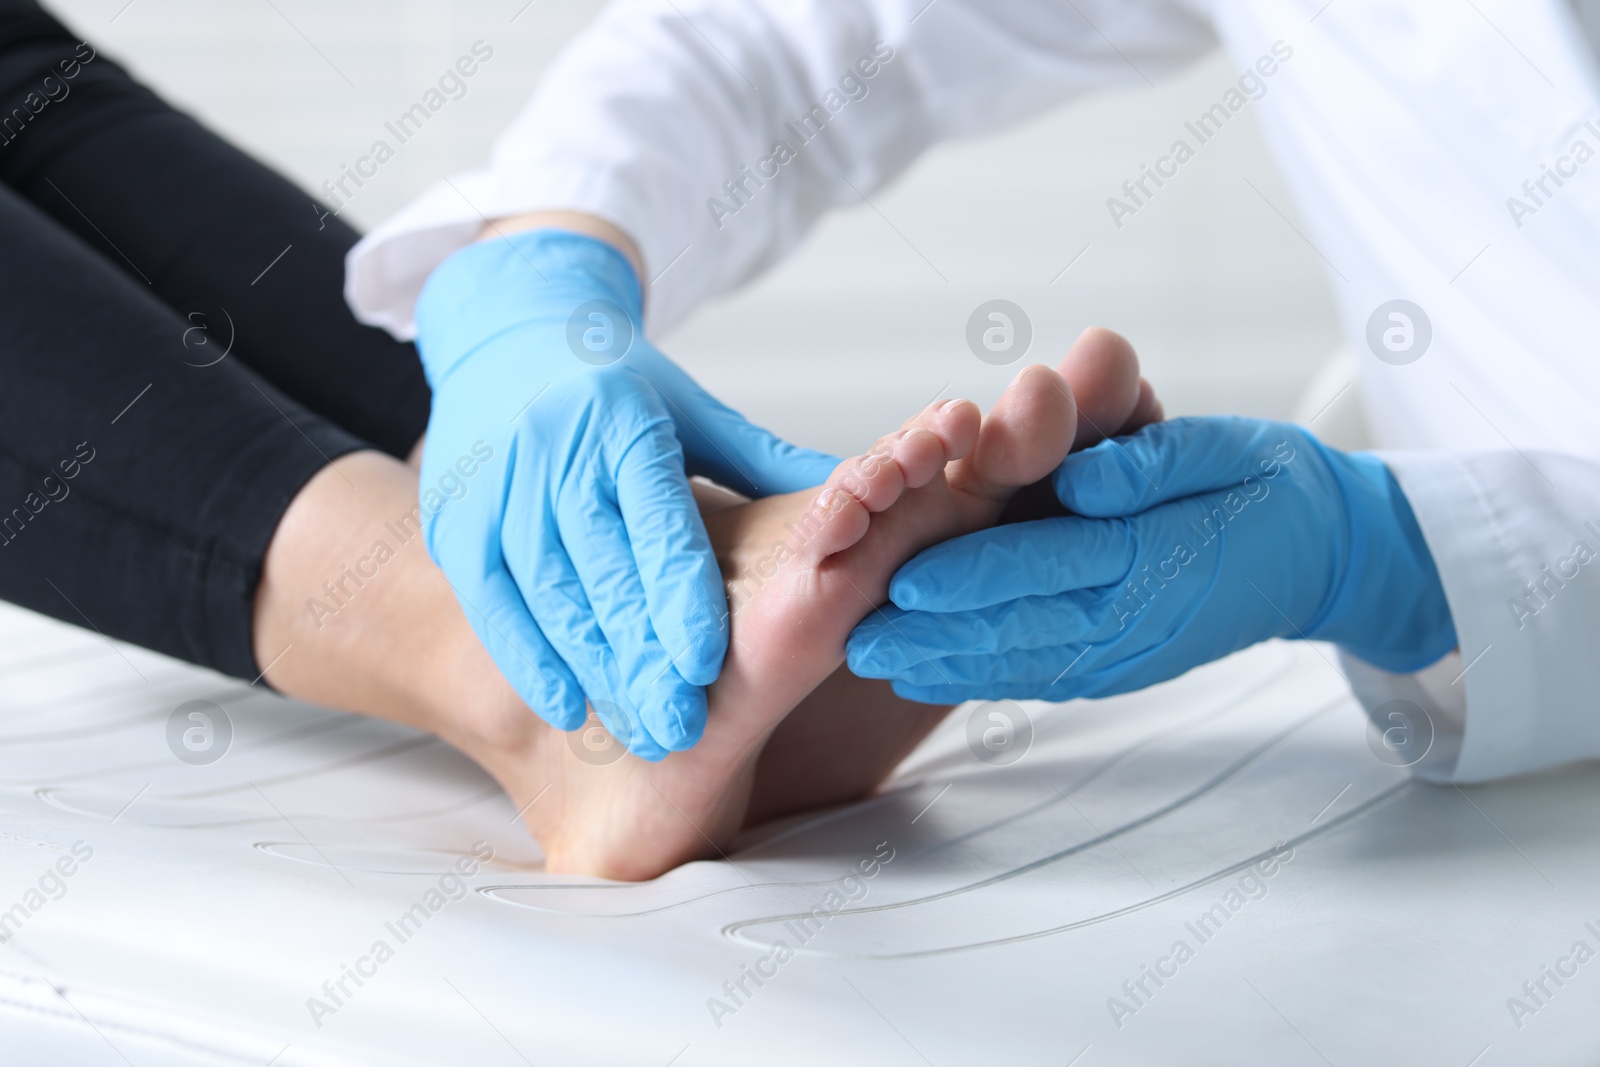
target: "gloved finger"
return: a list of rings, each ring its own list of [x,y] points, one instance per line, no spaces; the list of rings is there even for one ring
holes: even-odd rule
[[[983,699],[975,694],[973,686],[914,686],[897,681],[891,681],[891,689],[898,696],[904,699],[935,705],[957,705],[972,700]]]
[[[1133,620],[1117,638],[1088,645],[1068,645],[1020,659],[974,657],[972,662],[964,662],[960,656],[936,660],[937,672],[928,665],[906,669],[892,680],[895,691],[913,699],[942,704],[953,698],[986,699],[1029,697],[1055,701],[1082,698],[1102,698],[1139,690],[1170,680],[1260,639],[1252,633],[1231,632],[1227,621],[1213,616],[1202,620],[1187,614],[1155,620],[1155,625]]]
[[[593,708],[611,734],[634,755],[653,762],[664,758],[669,751],[652,736],[631,696],[614,653],[606,639],[568,556],[563,551],[559,557],[547,556],[541,565],[554,574],[539,583],[539,595],[533,614],[553,648],[575,674]],[[519,580],[518,584],[526,596],[529,588]]]
[[[1109,639],[1121,629],[1118,614],[1107,604],[1114,589],[1023,598],[994,606],[962,612],[904,612],[893,607],[874,613],[857,626],[846,643],[850,670],[863,677],[895,678],[912,665],[956,655],[991,655],[1012,650],[1030,650],[1068,643],[1084,643]]]
[[[1029,692],[1043,699],[1063,699],[1067,697],[1052,694],[1051,690],[1093,668],[1088,659],[1120,655],[1115,649],[1103,644],[1062,644],[1033,649],[1014,649],[987,655],[957,654],[908,665],[891,676],[891,680],[914,687],[933,688],[944,686],[969,687],[986,694],[991,685],[1027,685]],[[1102,653],[1099,657],[1090,656],[1096,649]],[[1059,693],[1068,693],[1068,688],[1060,688]]]
[[[467,618],[496,665],[525,704],[549,724],[566,732],[580,727],[586,716],[584,694],[577,680],[546,639],[529,610],[518,587],[496,554],[486,571],[480,558],[465,559],[462,547],[472,539],[437,537],[436,526],[429,526],[427,540],[428,550],[449,582]]]
[[[621,511],[602,486],[587,478],[565,485],[557,505],[557,520],[571,560],[619,672],[619,679],[646,732],[667,751],[691,747],[703,733],[707,708],[703,690],[686,682],[675,668],[652,623],[646,582],[639,570],[630,540],[644,538],[645,532],[626,527]]]
[[[796,446],[749,422],[744,416],[708,393],[683,370],[659,355],[661,367],[652,362],[649,375],[659,388],[677,428],[691,474],[699,474],[747,496],[758,497],[821,486],[840,462],[839,458],[812,449]]]
[[[1174,656],[1166,644],[1159,641],[1140,650],[1095,644],[1070,671],[1050,688],[1050,696],[1042,697],[1048,701],[1071,701],[1080,697],[1099,698],[1137,691],[1176,678],[1210,659],[1198,661],[1189,656]]]
[[[694,687],[708,685],[719,675],[729,639],[727,602],[721,573],[683,467],[683,454],[671,423],[663,418],[649,421],[627,446],[613,475],[618,509],[625,532],[619,540],[631,546],[632,559],[613,558],[606,561],[640,577],[643,595],[639,603],[648,607],[648,620],[675,669],[675,674]],[[684,736],[698,738],[700,729],[692,715],[685,721]],[[704,696],[698,695],[700,722],[703,726]]]
[[[892,679],[894,691],[925,702],[944,703],[955,697],[966,699],[1029,698],[1056,701],[1084,698],[1101,698],[1143,689],[1179,676],[1217,656],[1192,656],[1172,648],[1162,637],[1140,633],[1122,639],[1085,645],[1073,644],[1003,657],[951,657],[937,661],[937,672],[930,665],[909,669]]]
[[[1068,516],[994,527],[932,546],[901,567],[890,582],[890,601],[903,609],[942,612],[973,610],[1029,596],[1048,596],[1066,591],[1121,583],[1132,564],[1137,546],[1133,530],[1125,520],[1094,520]]]
[[[646,729],[632,700],[612,649],[598,621],[582,581],[560,537],[553,506],[543,500],[542,487],[530,486],[516,479],[511,491],[536,502],[529,507],[508,510],[501,534],[500,549],[521,596],[553,650],[571,670],[592,706],[614,737],[636,756],[652,761],[664,758],[667,752]]]
[[[1130,436],[1113,438],[1066,458],[1053,476],[1058,499],[1079,515],[1105,517],[1133,515],[1170,500],[1242,484],[1247,477],[1257,479],[1276,477],[1306,441],[1305,433],[1288,424],[1233,417],[1179,418],[1151,425]]]
[[[1055,701],[1070,700],[1072,696],[1044,695],[1038,692],[1038,683],[1001,680],[983,684],[961,684],[918,686],[895,680],[890,684],[894,693],[902,698],[928,704],[945,705],[961,704],[970,701],[1010,699],[1023,700],[1038,699]]]

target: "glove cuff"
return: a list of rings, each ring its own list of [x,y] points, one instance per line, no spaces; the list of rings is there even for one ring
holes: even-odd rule
[[[1335,592],[1306,633],[1311,637],[1335,642],[1354,655],[1390,673],[1413,673],[1435,662],[1458,645],[1454,624],[1439,572],[1414,513],[1399,483],[1380,458],[1369,454],[1348,454],[1322,449],[1344,494],[1350,522],[1350,554],[1335,582]]]
[[[613,246],[586,235],[553,228],[537,228],[471,244],[450,255],[430,275],[416,303],[417,346],[429,383],[436,390],[452,371],[489,340],[531,322],[563,329],[580,307],[594,300],[616,305],[630,322],[635,340],[642,336],[642,292],[639,280],[629,260]]]

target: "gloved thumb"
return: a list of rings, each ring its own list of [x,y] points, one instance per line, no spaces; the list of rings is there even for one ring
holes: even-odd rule
[[[840,461],[837,457],[792,444],[753,423],[714,397],[678,367],[672,366],[673,373],[653,375],[676,425],[689,473],[701,475],[747,496],[758,497],[801,490],[823,484]]]
[[[1271,477],[1308,442],[1306,433],[1291,424],[1236,417],[1190,417],[1150,425],[1129,436],[1109,439],[1066,458],[1052,477],[1059,501],[1076,514],[1095,517],[1131,516],[1173,500],[1240,485],[1247,477]]]

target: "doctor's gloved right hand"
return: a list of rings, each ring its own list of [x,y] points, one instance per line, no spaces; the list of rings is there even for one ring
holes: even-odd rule
[[[1073,515],[999,526],[931,547],[902,567],[890,585],[891,606],[860,624],[848,642],[850,668],[859,676],[892,679],[898,695],[935,704],[971,699],[1100,697],[1141,689],[1271,637],[1329,640],[1384,670],[1401,673],[1423,669],[1457,646],[1455,627],[1437,568],[1404,491],[1379,457],[1328,448],[1299,426],[1244,418],[1210,417],[1162,422],[1067,457],[1054,476],[1056,495]]]
[[[418,347],[433,394],[420,482],[424,540],[495,663],[529,707],[558,729],[574,730],[586,720],[586,699],[609,731],[634,754],[653,760],[696,743],[706,723],[705,687],[718,675],[728,643],[727,608],[722,580],[688,482],[686,468],[754,497],[823,483],[837,460],[783,443],[716,400],[643,338],[639,278],[623,254],[607,243],[564,230],[534,229],[466,246],[435,269],[417,302]]]

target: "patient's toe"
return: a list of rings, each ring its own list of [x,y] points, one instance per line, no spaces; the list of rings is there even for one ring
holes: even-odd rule
[[[829,487],[818,493],[809,506],[790,526],[795,538],[794,557],[801,566],[813,567],[828,557],[844,550],[859,542],[869,529],[871,518],[869,511],[856,497],[841,488]]]
[[[1041,365],[1025,366],[983,421],[973,455],[952,467],[952,482],[968,493],[1004,501],[1019,487],[1028,485],[1048,475],[1064,459],[1074,439],[1077,422],[1077,409],[1073,392],[1059,374]]]
[[[1141,382],[1138,358],[1130,343],[1120,335],[1100,327],[1090,327],[1081,334],[1059,365],[1058,370],[1073,392],[1079,415],[1074,447],[1082,448],[1120,432],[1141,400]]]
[[[1141,378],[1139,384],[1139,396],[1132,412],[1115,434],[1130,434],[1147,425],[1164,420],[1164,409],[1149,381]]]

